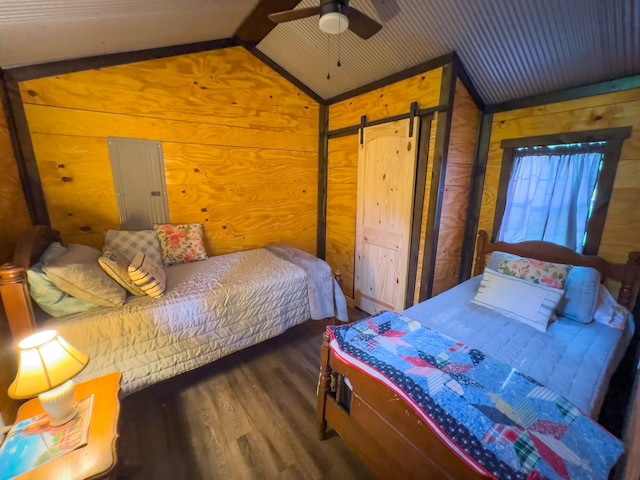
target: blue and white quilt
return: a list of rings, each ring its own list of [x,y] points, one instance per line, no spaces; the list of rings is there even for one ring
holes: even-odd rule
[[[406,401],[443,441],[476,472],[490,477],[520,479],[605,479],[623,451],[624,444],[566,400],[515,369],[476,350],[423,326],[418,322],[392,312],[383,312],[373,317],[354,324],[327,327],[332,337],[331,347],[334,354],[348,364],[378,379]]]

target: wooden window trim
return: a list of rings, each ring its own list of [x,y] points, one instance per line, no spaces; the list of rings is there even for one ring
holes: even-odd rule
[[[632,128],[628,127],[615,128],[577,132],[569,132],[558,134],[502,140],[501,145],[503,155],[492,235],[492,241],[496,240],[504,214],[509,181],[515,157],[516,148],[546,145],[580,143],[607,141],[603,159],[603,168],[598,177],[597,188],[597,194],[592,215],[587,226],[587,239],[582,254],[597,255],[603,232],[623,143],[625,139],[630,137]]]

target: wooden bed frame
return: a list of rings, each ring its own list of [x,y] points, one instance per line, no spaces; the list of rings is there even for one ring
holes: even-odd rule
[[[329,334],[325,332],[321,349],[321,366],[316,417],[319,439],[325,439],[328,423],[345,440],[379,478],[483,479],[442,443],[432,431],[403,400],[376,380],[345,364],[333,355],[329,345],[330,339]],[[640,252],[630,252],[628,264],[612,264],[599,257],[581,255],[567,248],[543,242],[525,242],[517,244],[493,243],[489,241],[486,232],[480,230],[478,238],[476,262],[474,273],[479,275],[484,269],[486,255],[493,251],[501,251],[551,262],[594,267],[601,273],[603,281],[610,280],[621,282],[618,302],[632,311],[640,269]],[[640,412],[634,411],[633,407],[640,411],[640,390],[636,389],[635,400],[629,402],[625,431],[626,458],[622,458],[616,469],[616,479],[637,480],[639,475],[640,431]],[[343,388],[344,378],[348,378],[352,388],[350,392]],[[349,398],[349,411],[345,407],[347,394]]]

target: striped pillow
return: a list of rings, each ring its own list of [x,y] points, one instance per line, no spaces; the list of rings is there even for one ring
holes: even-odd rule
[[[540,284],[534,284],[522,279],[502,274],[487,268],[484,272],[478,291],[471,302],[490,309],[509,317],[527,324],[540,331],[545,332],[564,291],[559,289]]]
[[[113,279],[121,286],[130,293],[137,296],[144,296],[145,292],[135,285],[129,276],[128,269],[129,261],[122,253],[115,249],[106,249],[100,258],[98,258],[98,262],[103,271]]]
[[[128,268],[128,273],[130,278],[133,283],[148,295],[152,297],[159,297],[163,295],[166,284],[166,276],[164,270],[153,260],[142,252],[138,252],[131,263]]]

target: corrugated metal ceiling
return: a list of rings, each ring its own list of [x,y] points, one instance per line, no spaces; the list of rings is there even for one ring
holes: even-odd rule
[[[213,1],[209,0],[0,0],[0,67],[4,68],[112,53],[131,51],[231,37],[236,29],[254,8],[258,0]]]
[[[383,23],[383,30],[366,42],[350,32],[329,38],[318,30],[316,17],[278,25],[258,46],[260,50],[324,98],[329,98],[452,51],[456,50],[486,103],[497,103],[545,92],[640,74],[640,0],[352,0],[350,4]],[[230,37],[257,4],[255,0],[0,0],[0,64],[2,68]],[[304,0],[298,7],[316,6],[319,0]],[[342,67],[336,67],[339,49]],[[327,70],[331,72],[331,80],[326,80]]]
[[[628,76],[640,73],[640,0],[352,0],[351,5],[380,21],[384,29],[366,42],[350,32],[329,39],[317,27],[317,17],[280,24],[258,45],[259,49],[323,97],[329,98],[452,51],[457,51],[484,100],[488,103],[497,103],[536,94]],[[318,0],[304,0],[298,8],[316,5]],[[338,48],[342,66],[337,68]],[[331,80],[326,80],[327,68],[331,74]]]

